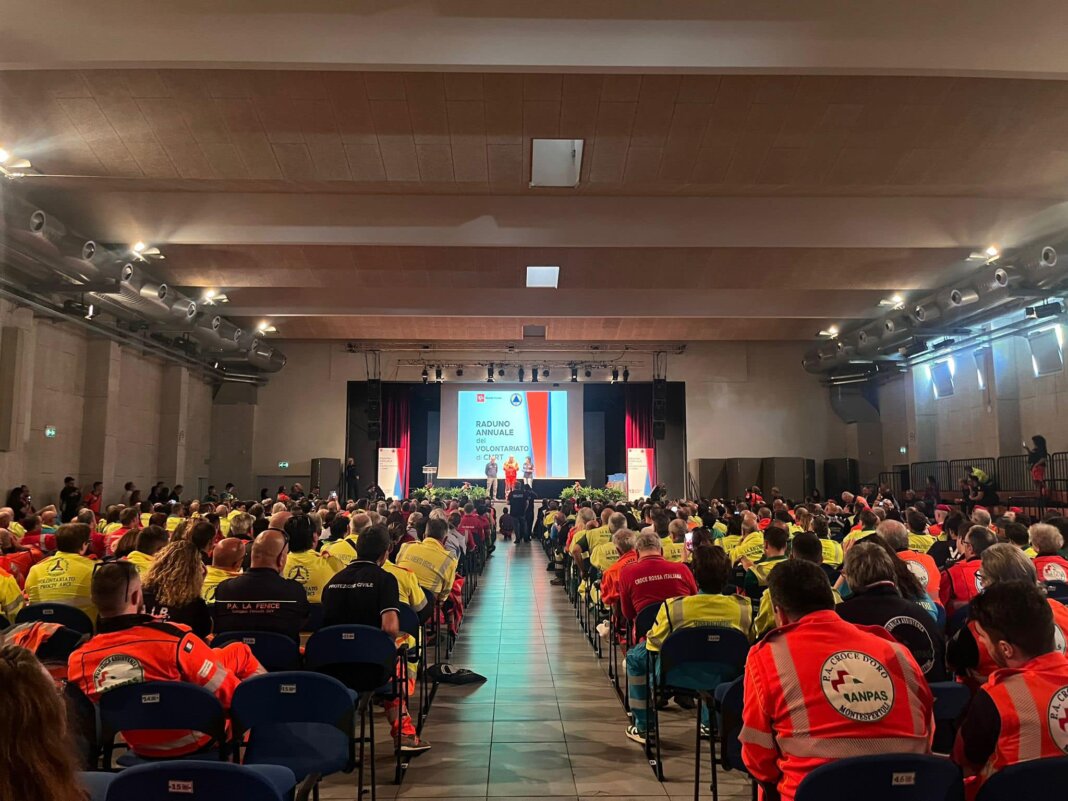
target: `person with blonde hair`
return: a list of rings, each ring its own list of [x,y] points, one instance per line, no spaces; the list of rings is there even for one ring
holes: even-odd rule
[[[80,801],[87,796],[79,784],[77,775],[76,750],[69,738],[66,709],[51,676],[31,652],[17,645],[0,644],[0,708],[5,711],[0,717],[0,740],[5,744],[0,750],[0,798],[22,801]]]
[[[199,547],[190,540],[178,540],[170,543],[158,553],[144,580],[143,593],[145,611],[158,621],[186,624],[199,637],[205,637],[212,631],[211,619],[207,605],[202,596],[202,591],[206,570]]]

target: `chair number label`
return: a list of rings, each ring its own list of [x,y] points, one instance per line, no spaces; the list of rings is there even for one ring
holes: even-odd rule
[[[892,775],[892,786],[912,786],[916,784],[916,772],[894,772]]]

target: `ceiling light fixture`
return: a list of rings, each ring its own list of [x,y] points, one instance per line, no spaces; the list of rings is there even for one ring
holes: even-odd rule
[[[827,329],[823,329],[818,332],[818,335],[826,337],[833,338],[837,337],[839,333],[839,328],[835,325],[831,325]]]
[[[571,366],[571,375],[570,379],[572,383],[578,382],[578,368],[575,366]]]
[[[464,373],[464,371],[462,367],[460,367],[456,369],[456,376],[458,377],[462,377]]]
[[[4,164],[9,160],[10,156],[9,152],[4,148],[0,148],[0,164]]]
[[[518,380],[521,384],[524,380],[525,372],[524,367],[520,365],[517,371]]]
[[[530,187],[560,187],[573,188],[577,186],[580,180],[584,146],[584,139],[551,139],[533,138],[531,142],[531,170]]]
[[[527,266],[526,271],[526,288],[558,288],[559,270],[559,266]]]
[[[146,244],[142,241],[138,241],[132,245],[132,250],[136,253],[141,253],[147,248]]]
[[[440,365],[435,368],[435,380],[438,384],[443,382],[443,369]]]
[[[622,379],[624,383],[628,383],[630,374],[629,368],[625,367],[622,374]]]
[[[539,383],[539,369],[537,366],[533,366],[531,370],[532,383]]]
[[[618,382],[619,376],[619,371],[617,367],[613,367],[611,374],[611,383],[614,384]]]
[[[995,258],[999,256],[1000,252],[998,248],[993,245],[991,245],[986,248],[984,252],[987,257],[991,258]]]
[[[584,372],[584,376],[588,379],[592,377],[592,373],[590,369],[588,367]]]
[[[424,366],[421,375],[422,382],[424,385],[428,383],[429,375],[428,370],[426,366]]]
[[[491,363],[487,369],[487,383],[494,383],[494,367]]]

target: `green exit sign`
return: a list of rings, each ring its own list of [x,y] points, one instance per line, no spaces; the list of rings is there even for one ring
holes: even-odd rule
[[[281,469],[288,469],[290,465],[288,461],[279,461],[277,466]]]
[[[44,428],[45,437],[51,439],[56,438],[57,432],[56,426],[49,425]]]

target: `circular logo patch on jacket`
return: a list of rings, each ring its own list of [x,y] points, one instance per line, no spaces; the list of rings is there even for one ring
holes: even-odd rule
[[[101,692],[132,683],[140,683],[144,681],[144,672],[142,664],[135,657],[120,653],[103,658],[93,673],[93,684],[97,691]]]
[[[1068,574],[1061,565],[1054,563],[1047,563],[1042,570],[1042,581],[1053,581],[1068,582]]]
[[[1051,698],[1047,712],[1048,726],[1052,740],[1061,751],[1068,753],[1068,685],[1056,691]]]
[[[918,579],[925,588],[927,587],[930,581],[930,577],[926,568],[920,563],[914,560],[906,560],[905,563],[910,572]]]
[[[825,696],[830,704],[840,715],[859,722],[875,722],[886,716],[892,708],[895,693],[892,678],[884,666],[870,655],[855,651],[840,651],[831,655],[824,663],[820,671],[821,684]]]

